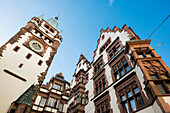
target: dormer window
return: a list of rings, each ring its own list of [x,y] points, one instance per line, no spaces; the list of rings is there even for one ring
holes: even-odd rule
[[[38,23],[39,23],[38,19],[37,22]]]
[[[49,26],[45,24],[44,26],[48,29],[49,29]]]

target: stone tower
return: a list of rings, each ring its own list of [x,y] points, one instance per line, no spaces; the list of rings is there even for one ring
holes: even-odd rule
[[[62,36],[61,38],[62,30],[60,33],[57,29],[58,26],[57,17],[55,19],[51,18],[45,21],[43,18],[44,14],[38,17],[34,17],[28,22],[26,26],[21,28],[20,31],[7,42],[3,45],[0,48],[0,86],[1,84],[0,90],[1,94],[0,95],[0,105],[1,107],[0,112],[3,113],[7,112],[12,102],[16,100],[28,89],[33,85],[36,86],[41,85],[45,77],[53,58],[56,53],[59,46],[62,41]]]

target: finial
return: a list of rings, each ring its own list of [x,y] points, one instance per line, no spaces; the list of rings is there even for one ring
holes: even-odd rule
[[[60,34],[57,34],[61,36],[63,31],[63,28],[59,33]]]
[[[56,18],[55,16],[55,18],[57,21],[60,15],[60,12]]]
[[[40,22],[43,18],[45,14],[46,13],[43,14],[38,17],[40,20]]]

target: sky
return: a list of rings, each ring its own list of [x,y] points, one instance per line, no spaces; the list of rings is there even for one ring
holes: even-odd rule
[[[121,29],[125,23],[142,39],[146,39],[160,24],[170,13],[170,0],[0,0],[0,46],[6,42],[13,36],[23,27],[28,23],[33,16],[37,17],[44,13],[45,13],[44,19],[46,20],[52,17],[56,17],[59,13],[61,14],[58,21],[59,25],[58,30],[59,32],[63,28],[63,41],[58,49],[57,53],[54,58],[46,77],[45,82],[49,81],[51,77],[56,75],[58,73],[62,72],[66,80],[70,82],[71,81],[79,58],[82,52],[89,62],[92,62],[94,51],[97,45],[97,41],[100,35],[100,31],[102,28],[107,29],[108,26],[112,29],[116,26]],[[151,39],[151,46],[155,49],[164,39],[165,41],[160,47],[155,50],[161,57],[166,64],[170,67],[170,59],[168,58],[170,54],[170,36],[170,28],[169,30],[170,22],[170,16],[149,39]]]

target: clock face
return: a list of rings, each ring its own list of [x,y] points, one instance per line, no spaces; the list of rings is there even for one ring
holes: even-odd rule
[[[37,52],[42,52],[44,49],[43,45],[39,42],[35,40],[31,40],[29,43],[29,45],[31,48],[33,50]]]

